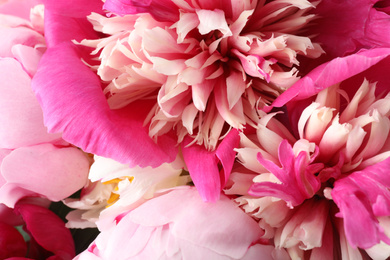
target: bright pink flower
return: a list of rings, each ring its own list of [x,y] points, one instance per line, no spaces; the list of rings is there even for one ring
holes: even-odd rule
[[[388,179],[385,174],[390,156],[390,109],[389,78],[384,72],[390,67],[389,49],[374,49],[331,61],[314,70],[278,98],[275,103],[290,100],[287,104],[287,114],[290,118],[291,125],[283,124],[286,120],[280,112],[268,114],[262,113],[255,133],[241,134],[241,148],[237,149],[242,166],[235,166],[228,187],[227,193],[245,195],[237,199],[247,212],[260,219],[260,223],[268,232],[268,238],[274,234],[276,239],[288,229],[281,247],[287,248],[290,255],[311,255],[313,260],[320,250],[328,251],[340,247],[340,251],[336,250],[331,258],[346,254],[361,260],[362,255],[357,248],[365,249],[369,255],[383,255],[385,260],[390,254],[390,241],[388,219],[390,215],[388,205],[390,196]],[[340,240],[333,240],[326,234],[325,225],[340,235]],[[317,239],[325,241],[316,243],[306,237],[312,237],[319,232]],[[302,215],[309,219],[309,226],[300,223]],[[277,219],[273,219],[273,214],[268,213],[277,211],[281,213]],[[330,208],[330,214],[319,214],[325,208]],[[284,208],[279,202],[285,201]]]
[[[17,225],[23,225],[23,229],[29,234],[29,239],[26,243],[24,238],[14,226],[15,223],[10,222],[4,219],[0,219],[0,255],[1,259],[21,259],[46,259],[71,260],[75,255],[75,249],[72,236],[69,230],[65,226],[64,222],[55,214],[46,208],[38,205],[23,203],[18,203],[15,207],[13,214],[15,218],[21,217],[22,221]]]
[[[42,196],[54,201],[58,201],[72,194],[84,186],[88,174],[89,162],[85,155],[78,149],[71,146],[61,138],[61,133],[49,134],[43,122],[42,110],[31,88],[31,80],[37,69],[38,63],[46,48],[45,40],[43,36],[43,6],[35,6],[31,12],[31,16],[29,20],[17,16],[0,14],[2,25],[0,29],[2,35],[0,47],[1,56],[0,61],[0,122],[1,126],[0,133],[0,202],[12,208],[19,199],[28,196]],[[26,7],[30,7],[31,3],[25,0]],[[23,14],[24,6],[20,10]],[[10,5],[15,1],[9,1]]]
[[[272,255],[277,253],[273,246],[260,244],[258,240],[263,233],[257,223],[236,206],[234,202],[222,195],[220,200],[212,204],[203,202],[196,190],[189,187],[185,187],[170,191],[163,195],[152,199],[118,219],[118,223],[112,228],[101,233],[85,252],[79,255],[76,259],[186,259],[252,259],[260,257],[262,259],[274,259]],[[282,257],[283,252],[279,252],[279,259],[287,259]]]

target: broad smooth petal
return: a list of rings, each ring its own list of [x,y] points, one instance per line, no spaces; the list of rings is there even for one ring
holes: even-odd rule
[[[7,182],[4,186],[0,187],[0,196],[5,204],[11,207],[19,199],[27,195],[35,195],[46,197],[53,201],[58,201],[71,195],[86,184],[89,168],[89,162],[85,155],[79,150],[73,147],[59,148],[51,144],[43,144],[34,146],[18,148],[5,157],[1,165],[1,173]]]
[[[160,136],[157,144],[148,136],[147,129],[143,127],[143,121],[150,107],[148,102],[136,102],[120,110],[111,110],[108,106],[98,78],[89,68],[82,63],[75,47],[70,43],[63,43],[48,49],[42,58],[38,71],[32,83],[33,88],[36,93],[44,112],[45,122],[50,131],[63,132],[63,138],[88,152],[114,159],[120,162],[135,165],[155,167],[165,162],[170,162],[174,160],[177,152],[176,141],[168,136]]]
[[[116,226],[109,230],[102,232],[86,251],[79,255],[77,259],[178,259],[211,259],[215,260],[238,259],[253,259],[254,254],[264,260],[272,259],[273,246],[258,244],[258,238],[264,233],[256,222],[242,211],[235,203],[223,194],[220,200],[212,204],[204,202],[194,187],[181,187],[146,202],[123,217]]]
[[[51,12],[65,16],[76,17],[85,17],[93,12],[98,13],[102,13],[103,2],[100,0],[58,0],[54,1],[48,0],[43,0],[46,9]]]
[[[204,201],[214,202],[219,199],[221,190],[223,189],[230,175],[235,157],[236,153],[233,148],[238,148],[239,142],[239,135],[237,130],[233,129],[228,134],[214,151],[207,151],[204,146],[193,144],[189,146],[187,145],[193,141],[189,136],[185,138],[182,143],[182,147],[183,157],[185,161],[191,177],[201,196]],[[222,171],[219,170],[219,165],[222,164]]]
[[[7,224],[0,222],[0,259],[6,259],[10,257],[22,257],[26,255],[27,251],[27,246],[25,242],[23,237],[16,228]]]
[[[42,143],[60,141],[61,134],[48,134],[46,128],[43,123],[43,118],[42,111],[38,103],[30,86],[31,81],[30,77],[16,60],[9,58],[0,59],[0,90],[2,94],[0,96],[0,147],[5,148],[12,149],[23,146],[27,146]]]
[[[29,19],[30,15],[31,8],[38,4],[40,4],[43,2],[40,0],[13,0],[9,1],[5,0],[7,1],[0,1],[0,13],[3,14],[18,16],[27,20]]]
[[[36,205],[28,204],[17,204],[16,211],[20,213],[26,224],[26,227],[38,244],[50,252],[54,253],[59,259],[68,260],[72,259],[75,255],[75,249],[73,239],[71,235],[70,230],[65,227],[65,223],[53,212],[45,208]]]
[[[363,47],[367,48],[372,47],[390,47],[390,26],[389,15],[377,9],[374,4],[387,1],[369,0],[357,0],[353,2],[346,0],[338,1],[321,1],[313,11],[319,17],[316,21],[316,26],[310,32],[316,34],[313,41],[321,43],[326,53],[331,57],[343,56],[351,53]]]
[[[390,49],[386,48],[376,48],[378,49],[363,50],[355,54],[341,58],[337,58],[319,66],[313,70],[308,74],[283,93],[273,102],[272,106],[276,107],[280,107],[292,100],[295,101],[301,100],[312,96],[320,92],[320,91],[333,85],[341,82],[366,70],[373,66],[379,62],[390,56]]]

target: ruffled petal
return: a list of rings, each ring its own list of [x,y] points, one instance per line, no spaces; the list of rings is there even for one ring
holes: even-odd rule
[[[390,184],[390,180],[388,177],[388,170],[390,166],[390,158],[383,161],[372,166],[370,166],[359,172],[355,172],[345,178],[336,181],[331,194],[334,201],[340,210],[338,216],[343,218],[345,234],[351,246],[367,249],[377,244],[382,240],[386,243],[390,243],[390,239],[385,233],[378,220],[378,216],[390,216],[390,194],[389,190]]]

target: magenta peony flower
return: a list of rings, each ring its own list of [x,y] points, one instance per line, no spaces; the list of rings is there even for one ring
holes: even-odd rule
[[[261,244],[259,238],[263,233],[257,223],[238,208],[233,201],[224,196],[218,201],[214,203],[204,203],[195,188],[184,187],[169,191],[158,197],[153,198],[125,215],[118,218],[118,223],[110,229],[102,232],[91,245],[88,249],[75,258],[80,260],[85,259],[252,259],[259,257],[263,259],[288,259],[286,253],[281,250],[275,250],[273,246]]]
[[[70,232],[60,218],[52,212],[35,201],[25,201],[17,204],[14,210],[7,208],[0,207],[2,213],[7,210],[8,218],[3,213],[0,222],[0,259],[34,259],[71,260],[75,255],[75,249],[73,239]],[[19,226],[23,225],[23,229],[27,233],[28,237],[27,242],[25,239],[14,226]],[[16,218],[18,221],[14,222]]]
[[[19,199],[28,196],[42,196],[54,201],[58,201],[69,196],[85,185],[87,178],[89,166],[89,162],[83,152],[64,141],[59,133],[48,134],[43,122],[43,114],[38,102],[31,88],[31,78],[35,73],[40,59],[46,48],[42,30],[43,18],[43,6],[37,6],[32,9],[31,19],[27,20],[20,16],[0,14],[2,25],[0,29],[5,43],[0,45],[0,88],[1,92],[0,99],[0,122],[1,126],[0,133],[0,202],[12,208]],[[31,3],[27,1],[21,6],[19,13],[24,14],[25,5],[30,9]],[[12,5],[12,0],[7,5]],[[4,6],[0,6],[1,11]]]
[[[287,112],[291,120],[291,125],[283,125],[280,113],[262,114],[255,133],[242,134],[238,157],[242,165],[237,165],[232,175],[227,193],[244,195],[236,199],[247,212],[259,220],[260,225],[267,231],[264,237],[273,238],[276,246],[286,248],[293,259],[296,255],[304,259],[318,259],[319,255],[327,259],[339,258],[341,255],[347,259],[364,259],[367,254],[377,259],[385,259],[390,256],[390,245],[389,228],[387,223],[390,213],[388,206],[390,196],[387,172],[390,161],[390,131],[389,80],[385,72],[390,66],[389,49],[374,49],[334,60],[315,69],[283,94],[276,100],[275,104],[288,99]]]

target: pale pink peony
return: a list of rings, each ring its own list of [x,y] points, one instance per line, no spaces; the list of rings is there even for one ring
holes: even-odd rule
[[[54,201],[58,201],[69,196],[84,186],[88,174],[89,162],[83,152],[62,140],[60,133],[49,134],[43,122],[43,114],[38,102],[31,88],[31,79],[37,69],[38,63],[46,48],[45,40],[43,36],[43,6],[35,6],[31,12],[31,19],[29,20],[14,15],[0,14],[2,41],[0,45],[0,87],[1,91],[0,100],[0,158],[0,202],[12,208],[18,200],[27,196],[42,196]],[[33,2],[24,1],[23,3],[29,8]],[[18,1],[10,1],[6,4],[12,5],[13,2],[22,3]],[[19,11],[24,14],[24,4]]]
[[[95,156],[95,160],[91,167],[89,175],[90,183],[81,191],[81,195],[79,199],[68,198],[64,201],[66,205],[77,210],[71,211],[66,218],[69,220],[66,227],[75,228],[97,227],[102,231],[109,229],[116,223],[115,219],[119,216],[137,207],[167,189],[178,186],[185,185],[191,181],[188,175],[182,174],[184,165],[182,159],[178,158],[172,163],[165,163],[156,168],[148,167],[143,168],[139,167],[130,167],[115,161],[111,159]]]
[[[287,249],[291,257],[300,257],[306,259],[333,259],[342,255],[348,259],[365,259],[365,253],[361,253],[358,248],[364,249],[371,256],[376,256],[376,259],[386,259],[390,254],[390,242],[388,220],[390,213],[388,207],[390,195],[387,173],[390,161],[390,131],[389,81],[387,75],[381,72],[389,69],[389,49],[373,49],[327,63],[310,73],[278,99],[275,103],[288,99],[287,110],[291,125],[281,111],[269,114],[261,113],[259,124],[252,132],[248,131],[246,135],[241,134],[241,148],[237,149],[239,159],[242,164],[236,166],[229,183],[227,193],[244,195],[236,199],[246,211],[258,220],[260,225],[267,231],[266,238],[274,238],[275,246]],[[351,66],[351,61],[356,61],[355,66]],[[340,239],[336,239],[333,233],[338,235]]]
[[[204,203],[195,189],[190,187],[183,187],[165,193],[148,201],[125,215],[118,217],[118,223],[110,229],[103,231],[89,247],[89,248],[74,259],[87,259],[252,259],[260,257],[262,259],[288,259],[286,253],[281,250],[275,250],[273,246],[261,244],[259,238],[263,232],[256,222],[248,216],[227,197],[223,196],[215,203]]]

